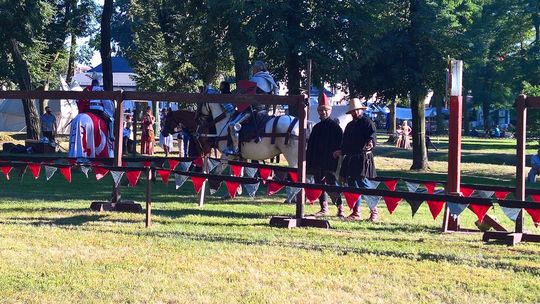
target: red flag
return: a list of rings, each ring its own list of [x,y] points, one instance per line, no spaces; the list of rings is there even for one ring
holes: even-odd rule
[[[445,203],[440,201],[427,201],[428,206],[430,211],[432,215],[434,220],[435,220],[442,210],[444,206]],[[433,184],[435,184],[434,182]]]
[[[240,188],[240,183],[236,182],[229,181],[225,181],[226,186],[229,194],[232,199],[234,199],[238,189],[239,186]]]
[[[485,205],[470,204],[469,207],[476,215],[479,221],[482,222],[484,218],[490,207],[491,206]]]
[[[533,200],[533,201],[538,202],[540,202],[540,195],[538,195],[532,194],[531,197]]]
[[[7,180],[11,179],[9,178],[9,174],[13,167],[9,166],[4,166],[0,168],[5,175]]]
[[[157,170],[158,173],[161,177],[164,184],[167,185],[168,183],[169,178],[171,171],[167,169],[161,169]]]
[[[39,178],[40,168],[41,170],[41,165],[39,164],[30,163],[27,165],[30,170],[32,173],[35,179],[37,179]]]
[[[387,206],[387,208],[390,214],[392,214],[395,210],[401,200],[401,198],[393,197],[383,197],[384,200]]]
[[[272,172],[272,170],[271,169],[263,168],[259,168],[259,172],[261,179],[266,180],[271,176]]]
[[[298,176],[297,172],[290,171],[289,174],[290,176],[292,181],[296,183],[298,182]]]
[[[434,182],[425,182],[424,185],[427,190],[427,191],[429,194],[433,194],[436,186],[436,183]]]
[[[383,181],[383,182],[389,190],[395,191],[398,181],[397,178],[396,180],[389,180]]]
[[[61,173],[65,178],[67,181],[71,183],[71,167],[59,167],[59,169]]]
[[[194,188],[196,193],[198,193],[200,192],[204,182],[206,181],[206,178],[202,177],[197,177],[193,176],[191,177]]]
[[[348,205],[350,209],[354,209],[353,208],[355,204],[359,198],[361,194],[357,193],[355,193],[343,192],[344,195],[346,199]]]
[[[267,185],[268,185],[267,194],[268,195],[270,196],[280,191],[284,186],[280,184],[273,182],[268,182]]]
[[[179,160],[172,159],[168,159],[169,164],[169,168],[173,171],[180,162]]]
[[[230,168],[233,175],[239,177],[241,173],[243,167],[238,165],[230,165]]]
[[[537,229],[540,223],[540,209],[525,209],[529,214],[531,217],[536,228],[537,226]]]
[[[141,162],[144,167],[151,167],[152,163],[152,161],[146,160],[148,161],[143,161]]]
[[[97,166],[93,166],[92,168],[96,176],[96,180],[100,180],[110,171],[102,167]]]
[[[70,158],[67,160],[69,165],[72,166],[74,166],[76,163],[76,159],[72,158]]]
[[[495,191],[495,195],[498,200],[502,200],[506,199],[506,198],[509,194],[511,192],[507,191]]]
[[[317,200],[321,195],[323,191],[322,189],[305,188],[306,199],[313,204],[313,202]]]
[[[470,197],[474,191],[474,189],[466,187],[460,187],[461,193],[466,197]]]
[[[194,161],[193,159],[193,164],[198,167],[203,167],[203,158],[201,157],[196,158]]]
[[[142,170],[136,170],[132,171],[126,171],[126,175],[130,186],[133,187],[135,187],[141,174]]]

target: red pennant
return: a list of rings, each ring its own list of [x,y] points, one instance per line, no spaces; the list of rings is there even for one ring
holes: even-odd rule
[[[259,168],[259,172],[261,179],[266,180],[271,176],[272,172],[272,170],[271,169],[263,168]]]
[[[353,208],[359,198],[361,194],[357,193],[355,193],[343,192],[344,195],[346,199],[348,205],[350,209],[354,209]]]
[[[531,217],[536,228],[538,228],[538,227],[540,223],[540,209],[525,209],[529,214]]]
[[[166,169],[161,169],[157,170],[158,173],[161,177],[164,184],[167,185],[168,183],[169,178],[171,171]]]
[[[236,182],[229,181],[225,181],[226,186],[229,194],[232,199],[234,199],[238,189],[239,186],[240,188],[240,183]]]
[[[146,160],[148,161],[143,161],[141,162],[144,167],[151,167],[152,163],[152,161]]]
[[[393,213],[401,200],[401,198],[395,197],[383,197],[384,200],[387,206],[387,208],[390,214],[394,214]]]
[[[61,173],[65,178],[67,181],[71,183],[72,178],[71,177],[71,167],[59,167],[59,169]]]
[[[440,201],[427,201],[428,206],[430,211],[432,215],[434,220],[435,220],[442,210],[443,210],[445,203]],[[435,184],[434,182],[433,184]]]
[[[491,206],[485,205],[470,204],[469,207],[476,215],[479,221],[482,222],[483,222],[483,220],[490,207]]]
[[[396,180],[389,180],[383,181],[383,182],[389,190],[394,191],[395,191],[398,181],[397,178]]]
[[[436,183],[434,182],[425,182],[424,185],[427,190],[427,191],[429,194],[433,194],[436,186]]]
[[[466,187],[460,187],[461,193],[466,197],[470,197],[474,191],[474,189]]]
[[[322,189],[305,188],[306,199],[313,204],[313,202],[317,200],[321,195],[323,191]]]
[[[511,192],[507,191],[495,191],[495,195],[498,200],[502,200],[506,199],[506,198],[509,194]]]
[[[130,186],[133,187],[135,187],[141,174],[142,170],[136,170],[132,171],[126,171],[126,175]]]
[[[230,165],[230,168],[233,175],[239,177],[241,173],[243,167],[238,165]]]
[[[292,181],[296,183],[298,182],[298,176],[297,172],[290,171],[289,174],[291,178]],[[307,192],[307,189],[306,190]]]
[[[102,179],[102,178],[110,171],[102,167],[97,166],[93,166],[92,168],[95,174],[96,178],[98,181]]]
[[[37,179],[39,178],[40,168],[41,170],[41,166],[40,164],[36,164],[30,163],[27,165],[30,170],[32,173],[35,179]]]
[[[270,196],[280,191],[284,186],[280,184],[273,182],[268,182],[267,196],[268,195]]]
[[[193,164],[198,167],[203,167],[203,158],[201,157],[196,158],[194,161],[193,159]]]
[[[69,165],[72,166],[74,166],[76,163],[76,159],[71,158],[67,160]]]
[[[179,160],[172,159],[168,159],[169,167],[173,171],[180,162]]]
[[[531,197],[533,200],[533,201],[538,202],[540,202],[540,195],[538,195],[532,194]]]
[[[9,175],[10,171],[14,168],[10,166],[4,166],[6,167],[1,167],[2,172],[3,172],[6,177],[7,181],[8,180],[10,179]]]
[[[124,167],[127,167],[128,166],[127,162],[123,161],[122,160],[122,165],[120,166]]]
[[[198,177],[192,176],[194,177],[191,177],[194,188],[196,193],[199,193],[203,185],[206,180],[207,179],[202,177]]]

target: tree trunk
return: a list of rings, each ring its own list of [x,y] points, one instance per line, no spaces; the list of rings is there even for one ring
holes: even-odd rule
[[[14,62],[15,72],[17,76],[20,91],[32,91],[32,86],[27,61],[23,57],[19,47],[18,42],[14,39],[10,39],[10,51]],[[27,139],[39,139],[40,131],[40,122],[36,107],[32,99],[23,99],[22,102],[25,115],[25,120],[27,131]]]
[[[111,19],[113,11],[113,0],[105,0],[104,3],[101,22],[101,36],[100,53],[102,61],[103,77],[103,86],[105,91],[113,91],[113,75],[112,70],[111,47]]]
[[[390,106],[390,112],[388,115],[390,116],[389,121],[390,119],[390,128],[388,131],[389,134],[395,134],[396,132],[396,116],[397,104],[397,100],[394,98],[391,103]]]
[[[424,107],[425,109],[424,101],[426,94],[418,93],[411,93],[411,97],[412,125],[412,136],[413,158],[413,163],[410,170],[424,170],[428,169],[428,162],[427,151],[425,141],[425,116]]]
[[[71,34],[71,40],[70,47],[68,64],[66,76],[66,81],[68,85],[70,85],[72,81],[74,75],[75,61],[75,57],[77,45],[77,39],[75,34]]]
[[[300,13],[303,9],[301,1],[297,0],[291,0],[289,3],[290,9],[287,16],[287,27],[290,34],[288,45],[288,53],[286,58],[287,76],[287,81],[288,95],[291,96],[300,94],[301,72],[300,70],[301,66],[299,54],[297,48],[297,42],[294,37],[303,31],[302,30],[300,25],[301,21],[301,17]],[[299,109],[297,105],[289,105],[289,115],[295,116],[299,116]]]
[[[245,38],[240,21],[235,19],[236,20],[231,20],[229,32],[229,41],[230,39],[232,54],[234,59],[235,79],[237,83],[240,80],[246,80],[250,78],[250,70],[249,61],[248,44]]]
[[[492,126],[490,114],[490,105],[486,98],[482,102],[482,112],[484,128],[485,131],[488,132],[490,131]]]

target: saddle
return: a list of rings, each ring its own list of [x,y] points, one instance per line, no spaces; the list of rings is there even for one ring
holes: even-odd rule
[[[248,142],[254,140],[263,136],[265,132],[265,127],[267,122],[275,116],[270,116],[264,112],[257,112],[252,114],[250,118],[246,121],[242,128],[240,132],[240,142]]]

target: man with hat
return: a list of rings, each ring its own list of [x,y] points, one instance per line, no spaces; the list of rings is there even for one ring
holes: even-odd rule
[[[50,107],[46,105],[45,109],[45,113],[41,116],[41,128],[43,135],[43,136],[47,138],[49,142],[54,142],[55,140],[55,135],[57,130],[56,119],[55,115],[53,115]]]
[[[335,158],[343,156],[343,160],[340,175],[347,180],[348,186],[363,188],[370,188],[370,182],[368,178],[375,178],[376,176],[374,157],[372,152],[376,144],[376,127],[373,121],[363,115],[364,111],[367,107],[362,104],[361,99],[354,98],[350,101],[347,113],[353,116],[353,120],[346,125],[340,149],[336,150],[333,154]],[[346,218],[349,220],[360,220],[360,197],[353,207],[353,212]],[[378,211],[376,206],[371,211],[370,221],[378,221]]]
[[[332,110],[328,96],[322,91],[318,99],[318,105],[317,109],[320,120],[313,128],[308,141],[306,155],[306,160],[308,173],[313,174],[315,182],[319,184],[336,185],[336,177],[334,174],[337,167],[337,159],[333,157],[333,152],[340,148],[343,132],[339,124],[330,118]],[[319,202],[321,209],[315,215],[316,217],[329,215],[328,202],[328,195],[324,191],[319,198]],[[344,217],[341,197],[338,195],[336,199],[332,198],[338,209],[337,214],[338,217]]]

